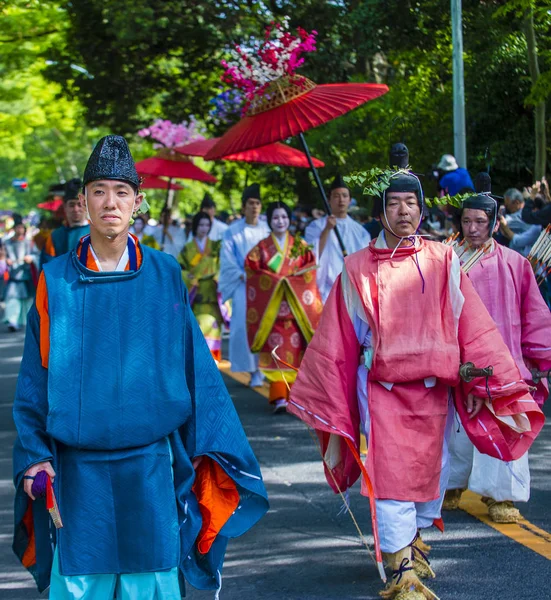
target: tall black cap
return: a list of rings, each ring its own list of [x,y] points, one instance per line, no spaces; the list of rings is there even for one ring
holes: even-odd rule
[[[422,213],[424,210],[424,197],[421,184],[417,176],[412,171],[394,173],[390,178],[388,187],[384,193],[384,198],[386,203],[386,195],[390,192],[403,193],[408,192],[416,194]],[[389,165],[390,169],[405,170],[409,165],[409,151],[406,145],[402,143],[395,143],[391,148],[389,158]],[[373,205],[372,216],[378,218],[384,209],[383,204],[383,198],[376,197]]]
[[[249,186],[243,191],[242,198],[242,202],[245,203],[249,198],[253,198],[261,200],[261,195],[260,188],[259,184],[255,183]]]
[[[208,208],[216,208],[216,205],[213,198],[212,197],[208,192],[206,192],[200,206],[201,209]]]
[[[475,186],[475,190],[477,194],[484,193],[491,193],[491,178],[488,172],[481,172],[476,175],[474,184]]]
[[[69,200],[73,200],[77,199],[80,192],[82,188],[82,181],[78,178],[74,178],[66,182],[64,189],[64,196],[63,198],[64,202],[68,202]]]
[[[475,186],[476,194],[463,201],[462,209],[475,209],[482,210],[490,214],[491,218],[496,218],[497,214],[497,201],[491,196],[491,176],[486,172],[480,172],[475,178]]]
[[[115,135],[108,135],[101,139],[95,147],[89,159],[85,169],[83,180],[83,185],[86,185],[92,181],[105,180],[115,180],[127,182],[138,189],[140,181],[130,150],[126,141],[123,137]]]
[[[395,167],[399,169],[406,169],[409,163],[409,151],[406,145],[402,143],[396,143],[391,147],[389,159],[389,164],[390,168]]]
[[[332,183],[330,187],[330,191],[342,188],[349,189],[349,188],[340,174],[337,174]]]

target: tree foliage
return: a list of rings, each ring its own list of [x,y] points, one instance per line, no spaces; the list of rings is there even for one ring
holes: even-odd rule
[[[389,143],[402,139],[410,148],[411,162],[417,172],[428,172],[442,153],[453,153],[451,31],[448,0],[244,0],[115,0],[27,1],[17,0],[2,12],[3,38],[19,38],[1,47],[1,102],[19,94],[34,106],[41,105],[49,125],[58,125],[41,130],[47,139],[56,127],[70,137],[70,145],[88,152],[91,137],[85,125],[130,135],[159,117],[179,122],[193,115],[203,120],[212,135],[220,135],[228,127],[209,120],[210,99],[222,90],[220,61],[232,44],[253,35],[261,36],[265,25],[288,14],[292,25],[318,30],[318,51],[309,57],[301,72],[320,84],[339,81],[373,81],[389,83],[391,90],[386,96],[306,134],[313,153],[327,162],[321,176],[327,181],[339,170],[342,174],[386,164]],[[467,136],[469,167],[474,173],[490,164],[496,189],[531,183],[534,160],[533,103],[548,100],[551,90],[550,0],[463,0]],[[273,195],[314,203],[317,198],[307,171],[214,163],[210,168],[219,178],[219,195],[226,198],[232,189],[235,203],[246,178],[265,182]],[[527,3],[534,9],[541,73],[537,84],[531,84],[521,20]],[[23,94],[17,72],[40,78],[48,93]],[[25,154],[29,161],[32,135],[14,125],[10,153],[27,144]],[[139,158],[152,150],[144,142],[135,146]],[[62,124],[52,105],[59,104],[59,113],[74,115]],[[192,208],[202,192],[193,188]],[[2,120],[0,136],[12,128]]]

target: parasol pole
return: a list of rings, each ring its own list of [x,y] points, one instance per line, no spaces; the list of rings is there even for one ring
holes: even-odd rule
[[[167,188],[167,192],[164,205],[162,211],[162,215],[166,211],[169,205],[170,194],[172,183],[173,178],[169,177]],[[166,233],[166,228],[169,226],[163,226],[162,236],[161,243],[161,250],[165,249],[164,248]]]
[[[331,209],[323,186],[316,168],[313,163],[309,148],[302,132],[300,132],[299,136],[311,170],[314,176],[315,181],[322,198],[325,209],[328,215],[331,215]],[[341,236],[337,226],[334,229],[341,250],[344,258],[348,255]]]

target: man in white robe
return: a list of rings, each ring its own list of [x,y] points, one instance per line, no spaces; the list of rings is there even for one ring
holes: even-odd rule
[[[324,304],[336,279],[341,272],[344,264],[343,254],[334,229],[337,228],[344,243],[348,255],[367,247],[371,239],[370,234],[347,214],[351,199],[350,191],[339,174],[337,175],[330,188],[329,202],[332,214],[316,220],[309,224],[305,231],[305,239],[308,243],[313,245],[319,267],[317,273],[317,282]]]
[[[258,184],[253,184],[244,190],[242,198],[244,218],[232,223],[224,233],[221,251],[220,272],[218,288],[224,302],[232,299],[232,315],[230,328],[229,351],[229,357],[231,364],[231,370],[235,372],[251,372],[251,387],[258,387],[262,385],[263,377],[258,368],[258,355],[250,352],[247,335],[246,310],[246,289],[245,258],[251,249],[270,234],[270,229],[264,220],[259,219],[261,210],[260,189]]]
[[[161,214],[161,221],[154,231],[153,236],[159,245],[162,251],[171,255],[177,259],[186,242],[185,230],[177,224],[173,223],[171,218],[170,209],[164,208]]]

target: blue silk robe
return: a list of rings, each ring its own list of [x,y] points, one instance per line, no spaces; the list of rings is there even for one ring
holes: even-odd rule
[[[25,515],[30,501],[23,491],[22,478],[27,469],[38,462],[51,460],[56,472],[54,486],[64,527],[56,532],[41,499],[34,502],[32,508],[37,561],[29,567],[41,591],[48,586],[54,546],[58,549],[60,574],[137,573],[167,570],[179,566],[182,577],[199,589],[216,589],[228,538],[243,534],[266,512],[268,505],[259,467],[251,450],[231,400],[194,317],[181,281],[180,268],[172,257],[142,245],[142,265],[135,271],[109,273],[90,271],[81,264],[75,251],[49,262],[44,269],[48,293],[49,335],[49,357],[47,369],[43,364],[40,348],[40,319],[36,307],[32,307],[14,405],[14,418],[18,433],[14,454],[14,480],[16,484],[14,550],[21,560],[32,538]],[[191,461],[200,456],[216,461],[232,479],[239,494],[239,509],[226,521],[207,553],[198,552],[197,539],[203,522],[197,498],[192,488],[197,476]]]

